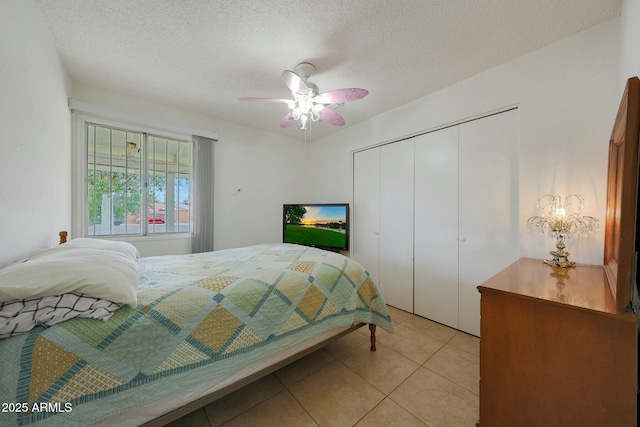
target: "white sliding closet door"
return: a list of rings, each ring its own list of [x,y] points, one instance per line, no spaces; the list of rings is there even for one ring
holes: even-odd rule
[[[379,284],[379,216],[380,194],[380,149],[372,149],[355,153],[353,159],[353,189],[352,224],[351,228],[352,236],[352,257],[365,267],[375,282]]]
[[[518,110],[511,110],[363,151],[354,154],[353,191],[352,256],[364,265],[379,286],[388,304],[478,336],[480,332],[480,297],[477,286],[518,259]]]
[[[415,138],[415,262],[414,266],[415,274],[415,313],[444,324],[457,328],[458,324],[458,155],[458,127],[454,126],[420,136]]]
[[[380,147],[380,226],[380,256],[379,279],[378,283],[385,301],[390,305],[409,312],[413,312],[413,260],[414,166],[414,139],[409,139]]]
[[[517,110],[512,110],[459,125],[459,222],[460,226],[459,267],[460,296],[459,301],[459,329],[480,336],[480,296],[477,286],[518,259],[517,237],[518,233],[518,197],[517,164],[518,114]]]
[[[517,240],[518,230],[517,166],[518,118],[517,109],[474,120],[417,137],[415,144],[415,258],[414,265],[415,313],[474,335],[480,335],[480,297],[477,286],[516,260],[518,256]]]

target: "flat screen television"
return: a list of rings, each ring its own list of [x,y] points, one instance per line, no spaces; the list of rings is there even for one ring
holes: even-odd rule
[[[349,249],[349,204],[284,204],[283,209],[283,242],[298,244],[336,251]]]

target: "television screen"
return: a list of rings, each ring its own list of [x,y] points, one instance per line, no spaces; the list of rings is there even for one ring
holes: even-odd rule
[[[349,204],[285,204],[283,212],[283,242],[299,244],[332,250],[348,250],[349,220]]]

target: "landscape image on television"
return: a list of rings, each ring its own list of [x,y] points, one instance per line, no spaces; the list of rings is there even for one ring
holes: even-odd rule
[[[325,248],[332,248],[347,249],[347,227],[348,205],[284,205],[284,220],[285,224],[284,237],[284,243],[294,243]]]

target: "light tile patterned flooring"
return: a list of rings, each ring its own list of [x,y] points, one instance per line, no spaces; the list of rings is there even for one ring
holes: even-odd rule
[[[376,353],[369,350],[368,328],[364,327],[338,340],[302,359],[170,424],[171,427],[294,426],[474,426],[478,419],[479,393],[479,339],[475,337],[409,313],[390,307],[395,333],[391,335],[378,328]]]

